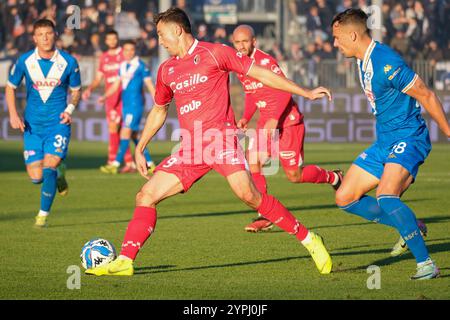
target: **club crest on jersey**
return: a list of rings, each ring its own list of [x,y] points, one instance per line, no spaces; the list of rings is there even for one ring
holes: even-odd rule
[[[276,65],[272,65],[271,68],[272,72],[277,73],[275,74],[279,74],[281,73],[281,69],[277,66]]]
[[[197,54],[194,58],[194,64],[197,64],[195,65],[199,64],[200,60],[200,56]]]
[[[60,85],[61,84],[61,80],[59,79],[45,79],[43,80],[36,80],[33,85],[33,88],[37,90],[49,88],[54,88]]]

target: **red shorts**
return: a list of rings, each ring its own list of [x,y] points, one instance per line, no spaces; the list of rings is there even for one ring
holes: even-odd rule
[[[122,119],[122,101],[120,100],[118,101],[114,101],[114,103],[108,102],[105,103],[105,109],[107,122],[109,123],[114,122],[112,123],[120,124]]]
[[[245,155],[235,135],[229,136],[224,135],[219,141],[209,142],[200,142],[200,146],[197,149],[192,147],[181,147],[179,151],[166,158],[156,167],[155,172],[161,171],[173,174],[177,176],[181,182],[186,193],[192,185],[212,169],[225,177],[240,171],[247,170]]]
[[[305,129],[304,124],[302,121],[301,123],[293,126],[282,128],[279,133],[278,148],[272,147],[273,142],[270,137],[266,137],[265,135],[259,134],[255,137],[251,137],[249,143],[248,152],[250,157],[254,158],[255,153],[266,153],[268,157],[272,157],[276,156],[278,157],[282,167],[286,170],[294,170],[303,165],[304,154],[303,143],[304,145]],[[276,150],[277,154],[272,154],[271,149]],[[262,140],[266,138],[266,142]]]

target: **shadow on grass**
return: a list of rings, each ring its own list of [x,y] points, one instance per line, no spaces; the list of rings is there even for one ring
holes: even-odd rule
[[[135,275],[140,275],[156,273],[174,272],[187,271],[193,271],[209,269],[225,268],[232,267],[236,267],[252,265],[265,264],[270,263],[285,262],[290,260],[301,259],[305,259],[310,257],[308,256],[293,256],[291,257],[287,257],[275,259],[262,260],[231,263],[224,264],[212,265],[201,266],[181,268],[166,270],[154,270],[156,269],[160,269],[161,266],[148,267],[136,268]]]
[[[368,261],[368,265],[360,266],[353,268],[342,268],[339,266],[333,269],[333,272],[348,272],[360,270],[366,270],[369,265],[384,266],[393,264],[401,261],[414,259],[413,255],[409,252],[400,256],[396,257],[390,257],[389,255],[390,249],[378,249],[374,250],[372,249],[370,250],[359,251],[345,252],[333,252],[330,254],[334,257],[335,256],[347,256],[364,254],[385,253],[387,257],[385,258],[374,261]],[[428,244],[427,247],[430,254],[442,252],[446,252],[450,250],[450,242],[446,242],[444,243],[432,244]],[[450,240],[450,238],[443,239],[436,239],[428,241],[428,243],[433,242],[445,240]],[[440,269],[443,270],[444,268]]]
[[[212,265],[198,266],[182,268],[178,268],[174,265],[151,266],[147,267],[136,268],[136,275],[141,275],[157,273],[206,270],[209,269],[225,268],[274,263],[283,262],[300,259],[310,259],[309,255],[303,256],[293,256],[275,259],[271,259],[254,261],[249,261]],[[369,265],[385,266],[404,260],[414,259],[411,254],[406,254],[399,257],[390,257],[371,262],[369,260],[367,265],[360,266],[353,268],[342,268],[342,264],[333,267],[333,273],[354,272],[352,271],[366,270]],[[391,249],[378,249],[372,250],[366,250],[347,252],[331,252],[332,257],[340,256],[359,255],[381,253],[388,255],[390,250]],[[430,253],[445,252],[450,250],[450,242],[428,245],[428,249]],[[435,239],[434,241],[450,240],[450,238],[446,238],[444,239]],[[450,268],[441,268],[441,270],[446,270]],[[442,276],[442,278],[448,277],[449,275]]]

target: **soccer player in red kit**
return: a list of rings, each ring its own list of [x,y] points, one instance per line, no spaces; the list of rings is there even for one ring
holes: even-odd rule
[[[310,253],[320,273],[326,274],[331,272],[332,262],[320,236],[308,230],[276,199],[272,196],[257,190],[245,165],[245,157],[237,139],[235,122],[229,94],[229,72],[247,74],[266,84],[312,99],[321,98],[330,94],[327,89],[320,87],[313,90],[302,89],[290,81],[254,64],[252,59],[224,45],[198,41],[192,35],[189,19],[185,12],[178,8],[172,8],[155,16],[155,21],[160,45],[167,49],[172,57],[162,63],[159,69],[156,83],[155,104],[148,116],[140,141],[136,149],[135,156],[137,168],[140,174],[148,180],[136,195],[136,206],[133,217],[129,223],[122,245],[120,256],[115,260],[105,265],[85,270],[86,274],[101,275],[134,275],[133,263],[139,251],[155,229],[157,219],[156,206],[164,199],[189,190],[192,185],[209,171],[214,170],[225,177],[234,193],[246,204],[263,215],[283,230],[295,236]],[[147,167],[143,152],[144,148],[164,123],[167,116],[169,104],[174,99],[183,136],[180,149],[159,164],[151,177],[147,176]]]
[[[339,170],[329,171],[316,165],[303,166],[304,156],[303,144],[305,133],[305,127],[303,121],[303,116],[300,112],[296,103],[290,93],[265,86],[260,82],[248,76],[242,74],[237,76],[243,85],[245,96],[245,108],[243,117],[237,122],[237,127],[244,130],[257,109],[259,109],[260,115],[257,124],[257,135],[250,138],[248,153],[249,167],[254,182],[258,190],[262,193],[267,193],[267,186],[265,177],[262,173],[262,167],[271,156],[277,156],[289,181],[296,183],[327,183],[332,185],[335,190],[339,188],[343,173]],[[256,47],[256,38],[253,28],[248,25],[240,25],[233,31],[233,44],[236,50],[254,60],[255,64],[284,77],[284,75],[275,59],[271,56]],[[244,228],[247,232],[254,232],[267,231],[274,227],[272,223],[262,216],[260,216]],[[275,155],[270,155],[270,149],[272,138],[271,130],[279,129],[279,153]],[[260,138],[269,139],[269,141],[260,141]]]
[[[117,31],[111,30],[106,33],[105,43],[109,49],[100,56],[99,67],[95,79],[84,91],[82,96],[83,100],[87,100],[90,96],[93,90],[99,86],[104,78],[105,88],[105,93],[114,83],[118,78],[119,69],[120,65],[124,60],[122,49],[119,45],[119,39]],[[105,100],[106,117],[108,125],[109,135],[108,164],[111,164],[115,159],[119,148],[120,138],[119,134],[122,115],[122,111],[121,90],[119,89],[112,95]],[[124,159],[125,165],[121,171],[123,173],[136,172],[132,156],[128,147]]]

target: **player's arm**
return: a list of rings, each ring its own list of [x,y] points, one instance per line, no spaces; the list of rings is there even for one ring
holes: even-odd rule
[[[73,121],[71,117],[73,112],[79,104],[82,95],[81,90],[81,80],[79,67],[78,63],[74,58],[71,68],[71,73],[70,71],[68,82],[71,93],[71,100],[64,111],[60,115],[61,120],[60,123],[65,124],[69,124]]]
[[[328,99],[331,100],[331,92],[327,88],[321,87],[316,88],[312,90],[302,88],[289,79],[280,76],[267,69],[257,66],[253,64],[250,68],[248,72],[249,76],[258,80],[267,86],[272,88],[281,90],[313,100],[328,96]]]
[[[16,104],[16,95],[15,93],[16,89],[12,87],[8,84],[5,89],[5,96],[8,109],[9,113],[9,118],[10,124],[13,129],[20,129],[22,133],[23,132],[25,127],[23,119],[20,116],[17,111]]]
[[[237,123],[237,127],[245,132],[247,130],[247,126],[256,111],[257,107],[255,101],[247,94],[245,94],[245,98],[244,113],[242,117]]]
[[[84,90],[82,97],[83,100],[87,100],[90,96],[92,92],[93,91],[100,85],[104,77],[103,73],[99,71],[98,70],[94,79],[90,85]]]
[[[12,67],[10,72],[5,90],[5,96],[8,109],[9,112],[10,124],[13,129],[19,129],[24,133],[25,126],[24,122],[20,115],[18,114],[16,104],[16,90],[22,81],[25,74],[25,67],[23,61],[20,57]]]
[[[438,125],[442,132],[450,139],[450,127],[441,103],[438,97],[433,90],[429,89],[425,84],[419,76],[413,86],[405,93],[407,94],[415,99],[423,106],[433,119]]]
[[[149,179],[147,175],[148,174],[146,160],[143,154],[144,150],[149,142],[158,131],[162,127],[165,122],[167,117],[169,104],[165,105],[159,105],[155,104],[147,117],[144,128],[142,132],[141,137],[137,146],[136,145],[135,157],[136,165],[139,172],[144,178]]]
[[[152,79],[149,77],[148,77],[144,79],[144,83],[146,86],[148,90],[152,96],[153,100],[154,99],[155,93],[155,88],[153,84]]]
[[[104,95],[99,97],[98,102],[100,103],[104,103],[105,100],[111,96],[115,94],[115,93],[119,88],[121,84],[121,82],[120,78],[113,83],[105,93]]]
[[[71,100],[64,111],[60,116],[61,120],[60,123],[63,124],[70,124],[72,121],[72,115],[73,111],[77,108],[82,96],[81,89],[81,88],[72,89],[71,87]]]

